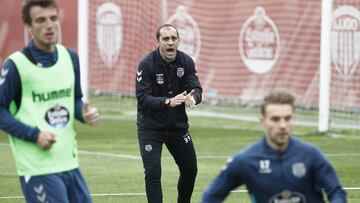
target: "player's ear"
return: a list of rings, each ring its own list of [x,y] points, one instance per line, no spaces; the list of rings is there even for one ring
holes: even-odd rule
[[[264,119],[265,121],[264,115],[263,115],[259,117],[259,120],[262,126],[264,126]]]
[[[27,24],[25,24],[26,31],[30,34],[29,35],[33,36],[32,35],[31,28],[31,25]]]

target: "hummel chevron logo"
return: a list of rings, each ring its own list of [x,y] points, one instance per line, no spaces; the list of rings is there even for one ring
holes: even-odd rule
[[[38,195],[36,196],[39,201],[43,203],[45,203],[46,198],[46,194],[44,192],[42,195]]]
[[[33,190],[34,188],[34,190],[37,194],[36,196],[39,201],[43,203],[47,202],[46,199],[46,195],[43,185],[39,185],[38,187],[34,186]]]
[[[142,75],[141,77],[142,73],[142,69],[141,71],[137,71],[137,80],[139,83],[142,79]]]
[[[38,187],[34,186],[34,190],[37,194],[41,194],[43,191],[44,190],[43,185],[39,185]]]
[[[4,68],[4,66],[1,70],[0,77],[0,85],[1,85],[5,82],[5,78],[9,70]]]

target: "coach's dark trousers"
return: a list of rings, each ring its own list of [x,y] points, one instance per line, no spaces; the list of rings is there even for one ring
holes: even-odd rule
[[[195,151],[193,143],[189,133],[154,131],[144,131],[138,130],[138,137],[141,155],[145,172],[146,194],[149,203],[162,203],[163,201],[161,182],[161,156],[163,143],[164,143],[172,155],[180,171],[180,175],[177,186],[178,190],[178,203],[190,203],[191,196],[193,191],[197,172],[197,163]]]

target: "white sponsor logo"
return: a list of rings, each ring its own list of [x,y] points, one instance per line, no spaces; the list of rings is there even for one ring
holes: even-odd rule
[[[360,13],[357,8],[350,6],[347,5],[338,7],[334,12],[332,20],[331,41],[331,58],[332,62],[336,68],[337,72],[344,78],[349,78],[355,71],[359,63],[360,55]]]
[[[261,160],[260,159],[259,164],[260,169],[258,171],[259,173],[266,174],[271,173],[272,171],[270,167],[270,160]]]
[[[305,164],[302,162],[298,162],[300,163],[296,163],[292,165],[292,172],[295,177],[300,178],[304,177],[306,173],[306,171]]]
[[[96,37],[99,50],[101,58],[105,64],[107,68],[111,69],[118,59],[120,52],[122,44],[123,32],[123,28],[122,13],[120,7],[114,3],[110,2],[107,2],[98,7],[96,11]]]
[[[196,22],[190,14],[188,14],[186,7],[183,5],[179,5],[176,10],[174,15],[173,15],[168,19],[167,23],[168,23],[172,24],[178,28],[179,33],[180,37],[180,41],[178,49],[190,55],[195,62],[198,59],[200,51],[201,45],[201,37],[199,28]]]
[[[254,12],[253,16],[250,16],[246,21],[242,27],[240,31],[239,42],[239,49],[241,57],[246,67],[251,71],[258,74],[263,74],[271,70],[276,63],[278,59],[280,51],[280,38],[279,33],[276,26],[272,20],[267,16],[265,10],[261,7],[257,7]]]
[[[304,195],[298,192],[293,192],[286,190],[275,195],[270,199],[269,203],[306,203],[306,199]]]
[[[164,83],[164,74],[156,74],[156,82],[160,85]]]

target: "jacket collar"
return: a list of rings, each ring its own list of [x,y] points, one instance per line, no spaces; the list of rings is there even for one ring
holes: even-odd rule
[[[272,153],[281,154],[285,154],[293,148],[294,138],[290,135],[289,139],[289,143],[286,149],[282,151],[271,148],[268,144],[266,140],[265,136],[264,134],[262,141],[261,141],[263,145],[267,152]]]
[[[169,63],[175,63],[179,60],[179,56],[180,52],[178,49],[177,51],[175,60],[170,62],[165,61],[161,56],[159,48],[158,47],[155,51],[155,56],[157,61],[159,61],[159,65],[161,65],[161,66],[165,65]]]

